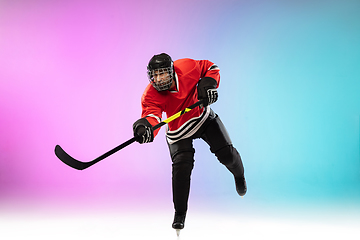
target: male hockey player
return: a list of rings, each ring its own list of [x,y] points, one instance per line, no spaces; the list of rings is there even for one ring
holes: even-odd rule
[[[233,146],[229,136],[222,122],[209,105],[217,101],[218,96],[217,89],[219,85],[220,78],[218,66],[207,60],[180,59],[174,62],[168,54],[162,53],[152,57],[147,67],[147,72],[150,83],[146,88],[141,98],[142,110],[141,118],[133,124],[134,135],[139,143],[145,143],[152,142],[159,130],[152,131],[152,126],[161,122],[162,112],[166,112],[168,117],[195,103],[199,100],[203,101],[202,106],[196,108],[173,121],[169,122],[166,131],[166,137],[172,161],[172,189],[175,214],[172,226],[175,229],[183,229],[187,210],[190,185],[190,177],[194,163],[194,156],[193,139],[202,138],[210,147],[211,152],[215,154],[218,159],[234,175],[237,193],[243,197],[247,190],[242,161],[238,152]]]

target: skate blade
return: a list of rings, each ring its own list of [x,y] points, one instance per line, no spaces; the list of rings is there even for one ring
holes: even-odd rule
[[[180,236],[180,229],[176,229],[177,238],[178,237]]]

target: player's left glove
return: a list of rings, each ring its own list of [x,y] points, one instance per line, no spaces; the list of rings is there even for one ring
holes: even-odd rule
[[[205,77],[201,79],[200,80],[197,87],[198,93],[198,98],[199,100],[203,100],[203,106],[205,107],[217,101],[218,97],[218,93],[216,88],[217,86],[217,81],[214,79],[210,77]]]
[[[148,121],[146,118],[142,118],[138,120],[133,124],[133,132],[137,142],[141,143],[140,144],[144,143],[148,143],[153,141],[154,137],[152,126]]]

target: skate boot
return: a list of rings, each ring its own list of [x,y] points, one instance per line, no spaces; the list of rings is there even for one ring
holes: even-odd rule
[[[235,177],[236,190],[239,195],[243,197],[246,194],[247,190],[247,186],[246,181],[244,177],[244,176],[240,177]]]
[[[174,220],[172,226],[176,231],[177,236],[179,237],[180,233],[180,230],[184,228],[184,224],[186,215],[186,213],[180,213],[182,214],[176,213],[175,212]]]
[[[172,226],[172,228],[177,229],[179,230],[184,228],[184,224],[186,215],[186,213],[175,213],[174,220]]]

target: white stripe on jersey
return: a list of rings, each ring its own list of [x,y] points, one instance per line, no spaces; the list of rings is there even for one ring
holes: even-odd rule
[[[208,71],[213,70],[220,70],[220,68],[215,64],[213,64],[208,70]]]
[[[176,93],[180,91],[179,87],[179,83],[177,74],[175,71],[175,76],[174,80],[176,84],[176,90],[169,90],[169,92],[174,93]]]
[[[145,118],[149,117],[153,117],[160,123],[161,122],[161,118],[160,118],[153,114],[150,114],[145,117]]]
[[[166,135],[168,143],[172,144],[182,139],[184,139],[192,136],[202,125],[208,117],[210,113],[210,106],[207,106],[199,117],[195,117],[190,119],[186,122],[178,129],[174,131],[169,131],[167,126],[166,133]]]

